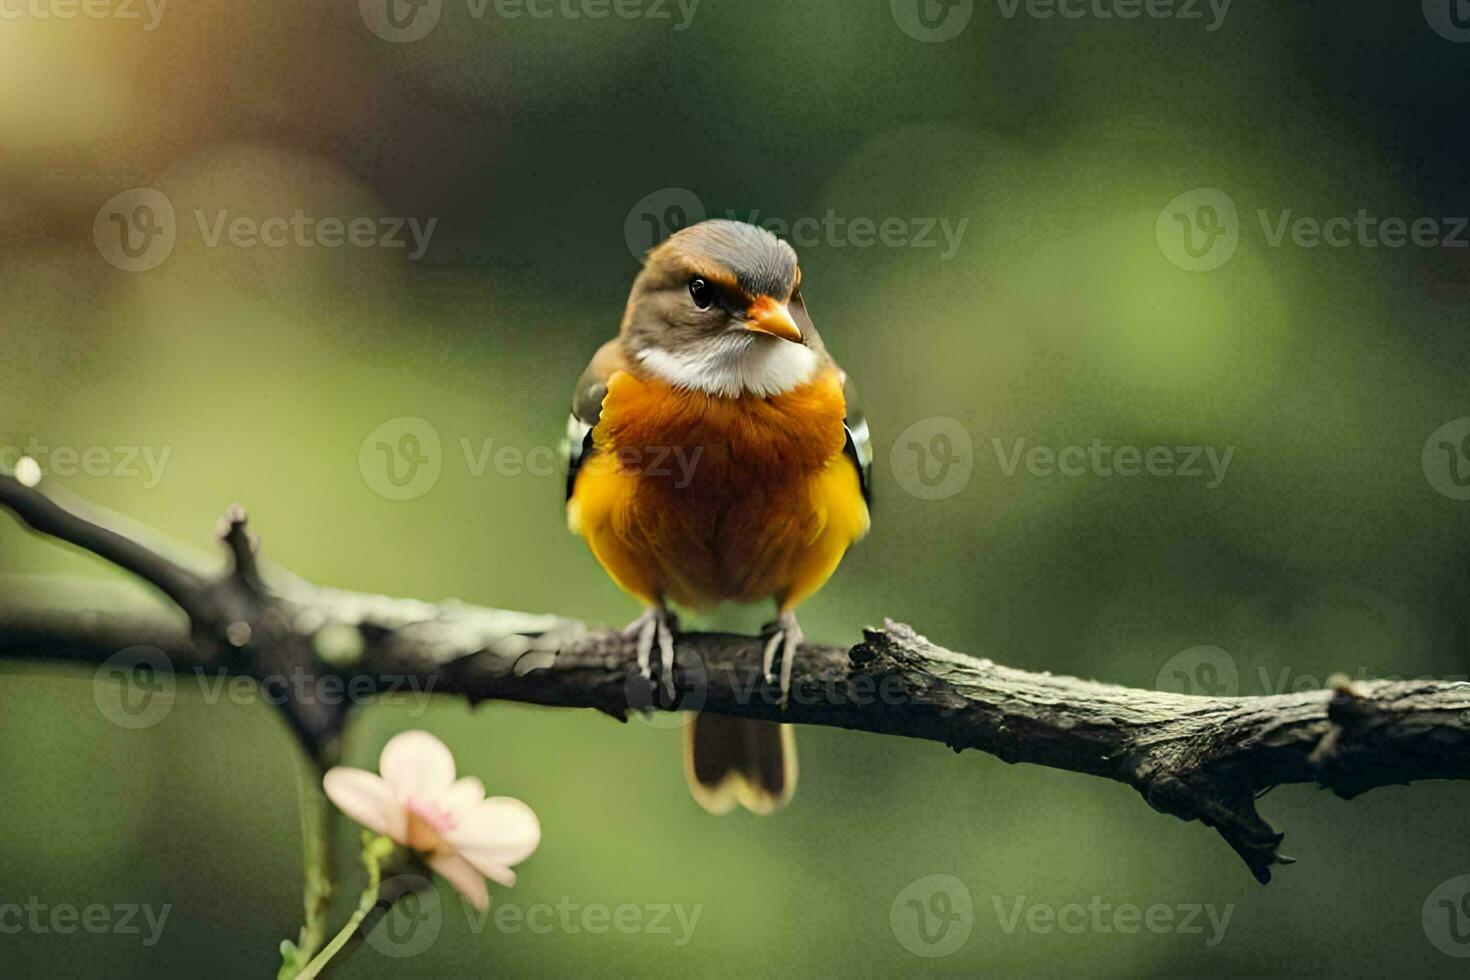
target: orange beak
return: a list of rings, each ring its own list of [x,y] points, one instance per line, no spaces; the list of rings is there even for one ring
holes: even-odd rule
[[[802,342],[802,335],[787,306],[768,296],[760,296],[749,308],[746,329],[764,333],[789,341],[798,343]]]

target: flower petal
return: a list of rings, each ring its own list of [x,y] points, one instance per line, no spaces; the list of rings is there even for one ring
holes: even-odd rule
[[[431,868],[446,879],[456,890],[478,910],[483,910],[488,906],[489,900],[488,891],[483,878],[478,871],[462,858],[452,853],[441,852],[429,857],[428,862]]]
[[[508,867],[501,867],[490,865],[482,869],[477,868],[487,877],[506,888],[514,887],[517,879],[516,872]]]
[[[412,797],[435,798],[449,789],[454,782],[455,766],[451,752],[441,740],[426,731],[412,730],[396,734],[384,747],[380,756],[379,771],[402,802]]]
[[[478,778],[471,776],[458,779],[437,803],[440,808],[448,812],[451,818],[457,821],[460,814],[472,808],[486,798],[483,784]]]
[[[359,769],[346,767],[334,767],[323,776],[323,789],[329,799],[348,817],[375,833],[387,835],[398,843],[403,843],[406,837],[406,813],[388,783],[376,774]]]
[[[493,877],[492,869],[503,871],[529,857],[539,844],[541,836],[539,821],[529,806],[517,799],[506,797],[491,797],[456,815],[456,826],[445,835],[446,842],[482,872]]]

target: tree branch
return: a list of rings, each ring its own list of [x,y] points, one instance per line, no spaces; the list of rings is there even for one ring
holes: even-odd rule
[[[524,614],[448,601],[435,604],[317,587],[264,564],[238,505],[226,514],[218,534],[234,560],[223,576],[189,570],[0,473],[0,502],[34,529],[105,557],[164,591],[186,616],[157,603],[120,602],[116,591],[44,581],[28,588],[0,586],[0,656],[97,664],[132,646],[153,646],[175,672],[223,672],[283,683],[283,710],[302,744],[322,766],[332,762],[347,710],[366,697],[411,690],[564,707],[594,708],[621,719],[631,710],[704,710],[733,716],[915,737],[983,751],[1003,759],[1092,774],[1131,785],[1155,810],[1216,828],[1262,883],[1269,880],[1282,837],[1257,814],[1255,798],[1282,783],[1316,783],[1347,799],[1374,787],[1431,778],[1470,779],[1470,683],[1343,681],[1332,690],[1246,698],[1199,697],[1135,689],[1013,669],[942,648],[903,624],[888,622],[854,646],[804,645],[797,656],[788,706],[761,676],[758,638],[694,633],[679,638],[673,701],[637,673],[634,641],[614,631],[551,615]],[[346,693],[340,699],[304,696],[297,682],[331,679]]]

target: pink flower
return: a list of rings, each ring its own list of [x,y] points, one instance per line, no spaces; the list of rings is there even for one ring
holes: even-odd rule
[[[540,823],[526,803],[507,797],[487,797],[479,778],[466,777],[456,780],[453,755],[443,742],[427,732],[414,730],[397,734],[384,746],[379,761],[381,776],[361,769],[336,767],[324,774],[324,792],[341,811],[361,825],[425,856],[428,864],[479,910],[487,907],[489,899],[483,875],[507,887],[515,885],[516,876],[510,867],[526,859],[540,843]]]

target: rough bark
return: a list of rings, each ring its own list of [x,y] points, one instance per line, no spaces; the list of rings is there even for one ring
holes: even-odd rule
[[[1007,667],[940,647],[900,622],[868,629],[855,647],[804,644],[797,657],[788,704],[761,678],[758,638],[692,633],[679,638],[673,699],[638,674],[634,641],[615,631],[556,616],[361,594],[316,586],[261,563],[242,508],[231,507],[218,531],[231,561],[223,573],[187,567],[160,547],[108,526],[0,473],[0,504],[37,532],[82,548],[134,573],[177,606],[125,597],[103,583],[15,579],[0,585],[0,656],[94,665],[133,659],[178,672],[239,674],[278,684],[284,715],[306,750],[323,765],[334,759],[346,713],[363,699],[408,688],[444,695],[596,709],[620,719],[635,710],[694,710],[911,737],[984,751],[1009,762],[1026,762],[1105,777],[1134,787],[1155,810],[1216,828],[1262,883],[1269,880],[1282,837],[1257,814],[1255,798],[1282,783],[1316,783],[1347,799],[1377,786],[1434,778],[1470,779],[1470,684],[1442,682],[1339,682],[1331,690],[1242,698],[1201,697],[1135,689]],[[299,680],[340,683],[341,698],[299,697]]]

